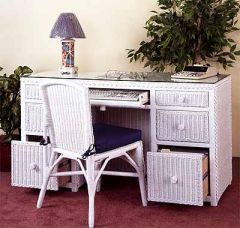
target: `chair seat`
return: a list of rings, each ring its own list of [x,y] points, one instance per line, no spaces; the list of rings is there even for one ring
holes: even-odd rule
[[[98,123],[93,125],[93,132],[95,141],[96,149],[96,153],[100,153],[118,148],[135,142],[141,140],[141,130],[121,127]]]

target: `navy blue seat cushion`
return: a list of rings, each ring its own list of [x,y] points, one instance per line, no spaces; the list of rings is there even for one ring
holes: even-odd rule
[[[96,153],[101,153],[110,150],[133,143],[137,141],[141,140],[141,130],[121,127],[105,124],[98,123],[93,125],[93,130],[95,142],[96,149]]]

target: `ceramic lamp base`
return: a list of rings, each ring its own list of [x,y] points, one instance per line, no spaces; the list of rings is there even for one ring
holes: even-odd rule
[[[74,66],[74,39],[64,39],[61,41],[62,45],[62,67],[58,70],[62,73],[60,74],[77,74],[78,68]]]
[[[73,74],[77,74],[78,70],[78,67],[66,67],[62,66],[59,70],[59,71],[62,75],[67,74],[65,75]]]

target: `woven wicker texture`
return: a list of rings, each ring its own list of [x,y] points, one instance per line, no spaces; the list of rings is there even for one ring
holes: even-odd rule
[[[231,123],[232,117],[231,106],[228,104],[231,104],[231,82],[230,80],[226,83],[222,84],[216,88],[215,99],[214,98],[215,104],[215,109],[216,113],[215,120],[215,133],[216,131],[215,140],[215,147],[214,149],[215,153],[216,183],[216,197],[218,201],[229,184],[230,186],[232,179],[232,128]]]
[[[43,96],[46,103],[50,105],[45,105],[46,116],[49,126],[53,128],[53,132],[55,140],[56,147],[67,150],[82,154],[88,149],[89,145],[93,143],[92,130],[91,110],[88,95],[88,89],[80,86],[77,89],[75,85],[71,86],[66,86],[63,84],[58,84],[53,86],[43,87]],[[84,97],[85,99],[81,99]]]
[[[30,83],[32,84],[27,84],[25,87],[25,95],[26,99],[39,100],[41,100],[40,92],[39,87],[39,86],[40,85],[36,84]]]
[[[186,92],[178,91],[176,94],[176,91],[156,91],[156,104],[159,105],[179,106],[194,107],[208,107],[208,92]]]
[[[25,124],[27,132],[28,131],[32,131],[36,133],[43,133],[43,105],[39,103],[33,103],[29,102],[25,105],[26,120],[26,124]]]
[[[157,110],[157,139],[160,140],[174,141],[197,142],[209,142],[209,135],[208,116],[208,112],[197,112],[181,111]]]
[[[201,147],[209,149],[209,165],[210,173],[209,178],[210,194],[205,201],[210,201],[212,206],[217,206],[219,199],[226,188],[231,182],[231,153],[232,149],[231,134],[231,79],[228,77],[215,84],[199,83],[167,83],[145,82],[112,81],[102,80],[95,80],[67,79],[66,81],[71,82],[77,85],[83,85],[89,88],[110,88],[134,90],[150,90],[150,102],[149,109],[144,110],[117,108],[107,108],[107,111],[103,112],[98,111],[98,107],[93,108],[93,117],[94,123],[101,121],[112,124],[117,125],[141,129],[143,133],[144,146],[145,152],[148,151],[156,152],[160,144],[166,146],[170,145],[174,146]],[[39,90],[41,83],[62,81],[64,79],[58,79],[48,78],[55,74],[54,73],[45,73],[46,78],[29,77],[21,79],[22,105],[22,141],[28,140],[28,135],[43,135],[43,127],[39,120],[43,120],[42,96]],[[117,167],[122,170],[128,170],[128,168],[124,163],[114,162],[114,164],[109,164],[111,169]],[[79,180],[79,176],[72,177],[72,185],[77,191]],[[74,170],[77,170],[78,165],[73,165]]]
[[[168,202],[184,204],[197,205],[202,206],[203,204],[202,172],[202,154],[172,153],[151,153],[149,152],[147,156],[147,163],[148,185],[148,200],[153,201]]]
[[[63,81],[55,83],[46,83],[41,86],[44,104],[45,121],[44,132],[44,138],[47,136],[47,129],[49,132],[54,154],[50,158],[49,164],[46,164],[46,171],[44,180],[42,185],[37,204],[37,208],[41,208],[45,195],[49,177],[54,176],[59,176],[84,175],[88,186],[89,204],[89,227],[94,227],[94,201],[96,190],[100,188],[101,181],[100,178],[102,174],[109,175],[138,177],[143,206],[147,206],[146,190],[144,172],[144,162],[142,141],[126,142],[126,144],[121,143],[121,147],[117,148],[90,156],[81,156],[88,149],[90,145],[94,143],[93,136],[92,122],[88,88],[68,82],[69,81]],[[135,172],[125,172],[103,171],[110,160],[119,157],[121,157],[135,168]],[[82,171],[55,172],[53,170],[64,158],[68,158],[77,161]],[[131,153],[131,156],[127,153]],[[85,162],[83,165],[83,159]]]
[[[51,146],[44,147],[39,145],[39,143],[33,142],[26,142],[12,141],[12,167],[11,178],[12,176],[11,184],[14,186],[24,187],[37,188],[41,188],[43,182],[45,165],[43,153],[46,148],[46,154],[48,161],[51,153]],[[47,188],[53,190],[58,190],[58,181],[56,177],[51,177]]]

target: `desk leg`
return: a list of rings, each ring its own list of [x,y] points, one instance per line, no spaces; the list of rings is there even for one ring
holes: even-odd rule
[[[211,206],[218,206],[218,203],[216,199],[212,200],[211,198],[211,203],[210,201]]]

